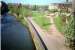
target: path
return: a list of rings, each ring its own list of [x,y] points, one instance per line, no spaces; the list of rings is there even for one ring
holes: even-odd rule
[[[36,24],[32,18],[33,17],[28,17],[28,18],[32,23],[36,29],[39,33],[39,34],[44,42],[48,49],[49,50],[71,50],[67,48],[64,46],[64,36],[61,35],[56,29],[55,25],[53,24],[52,23],[50,30],[52,31],[50,32],[51,34],[48,33],[43,31],[43,29],[42,29]]]

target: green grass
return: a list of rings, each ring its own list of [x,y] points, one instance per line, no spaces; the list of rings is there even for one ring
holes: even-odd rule
[[[50,25],[50,23],[49,19],[48,19],[45,17],[46,15],[42,13],[38,12],[40,13],[36,12],[34,13],[33,14],[33,18],[36,23],[42,28],[46,30],[48,30]]]
[[[62,31],[62,26],[63,28],[62,24],[62,20],[60,16],[59,16],[55,18],[55,23],[57,28],[61,33]]]

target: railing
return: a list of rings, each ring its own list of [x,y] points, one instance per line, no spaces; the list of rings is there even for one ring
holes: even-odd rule
[[[36,34],[39,39],[36,39],[40,42],[38,43],[41,44],[42,50],[48,50],[45,44],[40,36],[38,32],[35,28],[34,26],[28,18],[27,19],[27,20],[30,26],[29,27],[31,33],[33,34]],[[32,34],[33,38],[34,38],[35,35],[33,36]],[[34,43],[36,43],[35,41]],[[30,28],[31,27],[33,28]],[[33,29],[33,30],[32,31],[32,29]]]

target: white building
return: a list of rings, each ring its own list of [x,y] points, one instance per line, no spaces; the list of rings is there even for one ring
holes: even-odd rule
[[[58,9],[58,5],[56,4],[49,4],[48,10],[49,8],[49,10],[54,9]]]

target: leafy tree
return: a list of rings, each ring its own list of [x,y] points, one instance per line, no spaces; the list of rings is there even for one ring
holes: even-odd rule
[[[75,26],[74,18],[72,17],[71,17],[68,24],[66,25],[64,31],[66,40],[65,41],[67,45],[68,43],[68,46],[73,47],[75,47],[74,43],[75,41],[75,30],[74,26]]]

